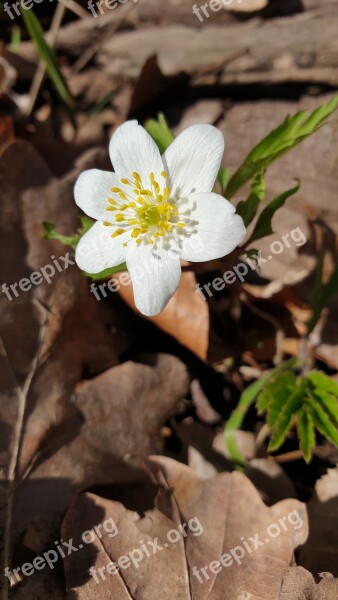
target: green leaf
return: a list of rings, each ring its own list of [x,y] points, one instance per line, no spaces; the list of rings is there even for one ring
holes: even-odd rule
[[[307,383],[305,379],[301,378],[298,381],[297,386],[292,393],[282,409],[274,427],[274,431],[268,448],[269,451],[274,451],[280,448],[284,442],[288,432],[292,427],[295,415],[302,403],[305,394]]]
[[[267,404],[266,410],[267,412],[267,416],[266,420],[269,427],[272,428],[275,426],[280,414],[282,408],[290,397],[296,384],[296,375],[289,371],[284,374],[279,375],[275,381],[268,384],[267,388],[261,393],[269,397],[266,398]],[[263,405],[264,399],[261,402]]]
[[[338,266],[337,266],[328,282],[323,286],[322,281],[324,258],[322,255],[319,264],[311,306],[313,311],[312,316],[308,324],[308,334],[310,334],[314,329],[321,315],[323,309],[326,308],[332,296],[338,293]]]
[[[291,117],[289,116],[275,129],[256,145],[246,158],[239,168],[231,178],[227,186],[226,193],[226,198],[231,199],[236,192],[259,172],[266,168],[277,159],[288,152],[321,127],[338,107],[338,96],[336,96],[329,103],[321,105],[312,113],[306,111],[302,111]]]
[[[338,399],[330,394],[322,390],[317,389],[312,392],[315,399],[319,401],[324,409],[328,415],[334,426],[338,428]]]
[[[174,139],[174,137],[168,126],[165,118],[163,114],[164,113],[160,113],[157,120],[148,120],[144,126],[146,130],[153,139],[157,145],[161,154],[163,154],[167,148],[171,143]]]
[[[245,459],[238,448],[236,442],[233,432],[241,427],[245,417],[250,407],[253,403],[268,381],[275,376],[289,369],[297,369],[301,367],[302,361],[298,358],[291,358],[271,371],[271,372],[256,381],[246,388],[242,394],[238,405],[227,421],[224,432],[225,443],[228,449],[231,459],[240,466],[245,465]]]
[[[57,232],[55,228],[55,225],[47,222],[43,222],[42,225],[44,229],[44,233],[41,238],[52,240],[58,240],[63,244],[72,248],[75,249],[79,241],[84,234],[91,228],[95,221],[90,218],[86,216],[80,217],[81,225],[80,229],[74,235],[70,236],[65,236]]]
[[[38,54],[45,65],[47,73],[53,83],[58,94],[63,103],[70,109],[73,110],[75,106],[75,102],[70,92],[66,81],[60,70],[54,51],[47,44],[44,37],[44,32],[37,18],[32,10],[23,10],[22,14],[26,27],[31,38],[35,45]]]
[[[296,186],[282,193],[274,198],[264,209],[260,215],[258,219],[252,235],[247,243],[252,243],[269,235],[273,234],[272,225],[272,219],[276,211],[283,206],[286,200],[291,196],[298,192],[300,185],[299,180]]]
[[[229,168],[225,168],[221,167],[218,173],[217,178],[222,190],[222,192],[225,192],[226,187],[231,176],[231,171]]]
[[[236,213],[240,215],[242,218],[246,227],[248,227],[256,215],[258,207],[261,201],[265,198],[266,190],[266,186],[264,176],[262,173],[258,173],[255,177],[252,183],[251,188],[251,192],[247,200],[239,202],[236,209]]]
[[[115,267],[106,269],[96,274],[92,274],[85,272],[84,273],[85,275],[95,281],[109,278],[112,274],[124,271],[128,271],[126,263],[123,263]]]
[[[322,435],[328,440],[335,445],[338,446],[338,430],[336,426],[331,422],[330,418],[317,399],[310,393],[307,402],[308,406],[310,407],[315,426]]]
[[[315,446],[315,437],[314,424],[312,416],[306,405],[298,411],[297,416],[298,417],[297,424],[297,431],[300,443],[300,448],[302,451],[306,462],[309,463],[312,457],[312,452]]]
[[[334,394],[338,397],[338,382],[325,375],[322,371],[312,371],[307,376],[308,380],[310,380],[314,387],[329,393]]]
[[[47,222],[43,222],[44,233],[42,236],[44,239],[57,240],[63,244],[72,248],[75,249],[79,241],[92,226],[95,222],[94,220],[86,216],[80,216],[81,226],[74,236],[65,236],[59,233],[55,229],[55,225]],[[125,262],[115,267],[109,268],[97,274],[91,274],[83,271],[83,274],[95,281],[105,279],[111,276],[112,274],[128,270]]]

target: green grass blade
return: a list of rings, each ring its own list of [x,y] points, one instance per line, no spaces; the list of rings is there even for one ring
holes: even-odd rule
[[[44,32],[37,18],[32,10],[24,10],[22,14],[26,27],[31,38],[34,43],[39,56],[45,65],[47,73],[53,84],[61,100],[69,109],[73,110],[75,106],[75,102],[68,88],[67,82],[61,72],[54,52],[45,41]]]

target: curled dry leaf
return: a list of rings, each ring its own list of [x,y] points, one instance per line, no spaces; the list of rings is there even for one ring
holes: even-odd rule
[[[296,500],[286,500],[270,508],[264,505],[254,487],[244,475],[237,473],[224,473],[204,482],[188,467],[169,458],[153,457],[149,460],[150,469],[159,487],[155,507],[142,517],[118,503],[89,494],[79,496],[68,511],[63,524],[62,534],[65,539],[71,537],[78,543],[82,533],[111,518],[117,527],[113,536],[109,525],[110,536],[102,527],[94,533],[93,542],[64,560],[68,589],[68,598],[82,600],[117,598],[124,600],[157,600],[161,598],[176,598],[191,600],[247,599],[254,600],[280,600],[280,590],[285,570],[292,564],[294,549],[305,541],[308,532],[305,506]],[[219,561],[221,556],[232,551],[243,556],[224,567]],[[119,560],[124,566],[111,575],[106,568],[107,564]],[[289,525],[277,536],[271,526],[282,522]],[[260,540],[247,551],[240,552],[239,547],[245,548],[243,540],[249,543],[250,539]],[[135,550],[141,548],[144,555],[138,562],[130,558],[136,556]],[[298,528],[292,526],[287,518],[292,512],[295,525],[297,516]],[[92,565],[95,569],[95,579],[87,572]],[[177,536],[173,530],[187,533]],[[149,548],[148,554],[143,550]]]

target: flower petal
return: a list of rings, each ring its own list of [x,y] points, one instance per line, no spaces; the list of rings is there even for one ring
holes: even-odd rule
[[[149,245],[142,245],[138,246],[131,246],[128,250],[126,260],[128,269],[132,280],[134,297],[135,304],[139,311],[147,316],[152,316],[160,313],[178,288],[181,272],[180,260],[171,253],[168,253],[162,249],[155,250]]]
[[[75,254],[75,259],[80,269],[93,274],[98,273],[108,268],[111,268],[124,262],[126,258],[127,248],[122,244],[130,239],[130,232],[121,234],[113,239],[110,235],[115,231],[113,227],[104,226],[102,222],[96,222],[84,236],[80,240],[77,246]]]
[[[197,223],[191,235],[184,231],[180,239],[180,255],[182,259],[193,262],[202,262],[215,259],[220,258],[232,252],[245,237],[246,231],[243,220],[240,216],[235,214],[235,207],[227,200],[218,194],[212,193],[203,193],[199,194],[193,194],[189,197],[186,205],[188,208],[192,221]]]
[[[170,145],[163,156],[162,159],[169,176],[169,186],[172,192],[175,197],[186,197],[192,193],[207,192],[211,191],[215,182],[222,158],[224,150],[224,141],[222,133],[213,126],[205,124],[191,126],[184,130]]]
[[[149,187],[149,176],[152,171],[155,175],[155,179],[160,179],[163,168],[163,163],[157,145],[143,127],[139,125],[137,121],[133,120],[125,123],[117,128],[110,141],[109,150],[111,160],[115,171],[120,178],[126,178],[131,176],[133,172],[138,172],[141,177],[144,187]]]
[[[107,220],[108,214],[106,208],[108,205],[108,198],[113,196],[111,189],[114,187],[122,187],[115,173],[104,171],[97,169],[91,169],[83,172],[77,180],[74,189],[74,195],[76,203],[86,214],[95,219],[103,221]]]

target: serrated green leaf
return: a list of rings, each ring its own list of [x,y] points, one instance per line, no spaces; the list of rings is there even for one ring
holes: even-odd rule
[[[292,394],[296,383],[296,376],[292,373],[288,372],[279,377],[269,389],[270,401],[266,407],[267,415],[266,420],[268,425],[271,429],[276,426],[276,423],[280,415],[282,409],[285,405]]]
[[[291,117],[289,116],[275,129],[256,145],[246,158],[242,164],[229,181],[226,191],[226,198],[231,199],[236,192],[261,170],[266,168],[272,163],[300,143],[310,135],[314,133],[326,122],[329,117],[338,107],[338,96],[336,96],[329,103],[321,105],[312,113],[305,111],[300,112]]]
[[[242,467],[245,463],[245,458],[241,453],[237,445],[233,432],[240,428],[249,409],[268,381],[273,377],[290,369],[297,369],[301,367],[302,361],[298,358],[291,358],[271,371],[271,372],[256,381],[246,388],[242,394],[238,405],[232,413],[227,421],[224,432],[225,443],[231,458],[236,464]]]
[[[168,126],[165,118],[163,113],[159,113],[157,121],[152,119],[147,121],[144,126],[146,130],[153,139],[157,145],[161,154],[163,154],[168,147],[174,139],[174,137]]]
[[[229,168],[225,168],[221,167],[218,173],[217,178],[223,192],[225,192],[226,187],[229,180],[231,176],[231,171]]]
[[[276,211],[283,206],[286,200],[291,196],[298,192],[300,186],[300,182],[298,181],[297,185],[290,189],[280,194],[273,199],[264,209],[260,215],[258,219],[252,235],[249,240],[248,244],[263,238],[272,234],[273,233],[272,226],[272,219]]]
[[[307,376],[308,380],[310,380],[314,387],[327,392],[334,394],[338,397],[338,382],[329,377],[320,371],[312,371]]]
[[[328,440],[335,445],[338,446],[338,430],[331,421],[329,416],[323,408],[320,402],[310,393],[307,400],[307,403],[311,410],[312,415],[315,426],[322,435]]]
[[[302,451],[306,462],[309,463],[312,457],[312,452],[315,446],[315,437],[314,424],[312,416],[306,406],[300,409],[297,414],[298,419],[297,422],[297,431],[299,439],[300,444],[300,448]]]
[[[323,390],[317,389],[312,391],[312,395],[319,401],[324,409],[328,415],[334,426],[338,428],[338,398]]]
[[[258,207],[261,202],[265,197],[266,191],[266,186],[265,181],[264,174],[258,173],[254,179],[252,183],[251,190],[249,197],[244,201],[239,202],[236,209],[236,213],[242,217],[245,226],[248,227],[256,215]]]
[[[268,448],[269,451],[274,451],[280,448],[284,442],[288,432],[289,432],[292,427],[295,415],[302,403],[305,394],[307,383],[306,379],[300,378],[296,387],[282,409],[274,427],[274,431]]]
[[[61,100],[69,109],[73,110],[75,106],[75,101],[70,92],[66,81],[58,65],[55,53],[49,46],[45,40],[44,36],[44,32],[37,18],[31,9],[22,11],[22,16],[29,34],[36,48],[38,54],[45,65],[47,73],[51,80]]]

